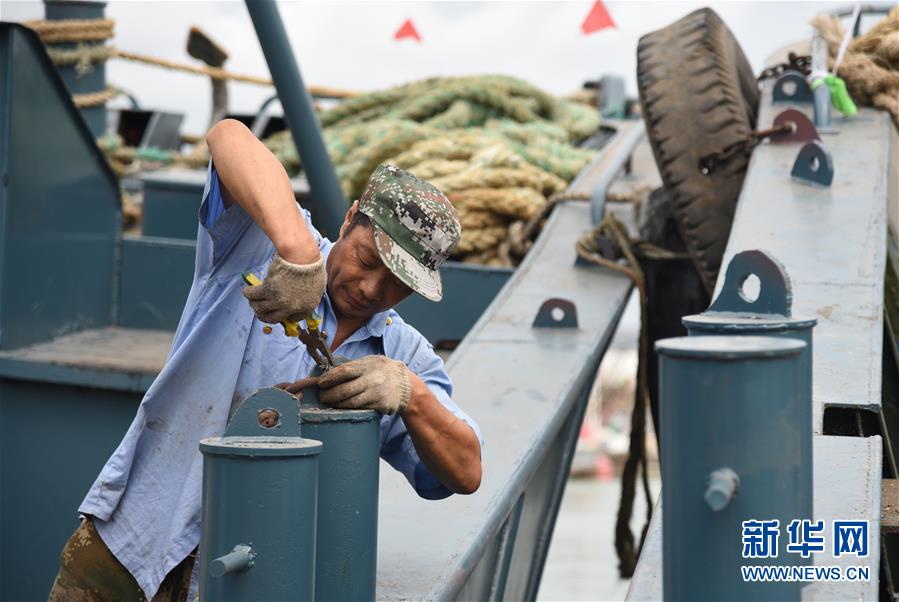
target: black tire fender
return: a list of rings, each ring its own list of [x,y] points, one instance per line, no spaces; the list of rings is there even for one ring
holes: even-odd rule
[[[749,159],[749,153],[739,153],[720,165],[708,176],[699,171],[700,158],[746,138],[755,126],[759,95],[755,77],[743,52],[730,30],[712,9],[702,8],[687,15],[671,25],[641,37],[637,51],[637,82],[642,110],[652,150],[686,246],[708,292],[713,291]]]

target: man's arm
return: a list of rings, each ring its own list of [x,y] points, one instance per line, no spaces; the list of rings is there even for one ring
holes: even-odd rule
[[[479,488],[482,474],[480,442],[473,429],[442,405],[421,378],[406,368],[412,389],[407,407],[400,413],[420,458],[427,468],[448,488],[455,493],[468,494],[475,492]]]
[[[303,319],[317,307],[324,293],[326,284],[326,270],[316,241],[298,210],[289,179],[283,167],[265,146],[240,122],[233,120],[223,120],[214,126],[207,135],[207,142],[222,190],[224,204],[236,203],[249,215],[274,244],[276,254],[261,285],[245,288],[244,293],[257,317],[264,322],[273,323],[286,319],[295,322]]]
[[[272,241],[279,256],[287,262],[303,265],[314,263],[320,259],[319,248],[297,208],[293,191],[287,174],[283,167],[270,151],[240,122],[232,119],[226,119],[216,124],[208,133],[206,139],[219,178],[226,207],[233,203],[240,205]]]

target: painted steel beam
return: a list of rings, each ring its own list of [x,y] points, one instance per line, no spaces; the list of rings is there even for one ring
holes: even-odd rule
[[[727,265],[734,254],[757,248],[769,252],[784,265],[793,286],[793,314],[818,318],[815,334],[813,368],[814,433],[822,433],[824,409],[829,406],[851,407],[878,412],[881,400],[881,370],[883,277],[886,258],[886,235],[890,131],[893,127],[886,112],[862,108],[857,116],[847,119],[834,119],[836,134],[822,134],[822,142],[832,155],[835,171],[833,183],[826,189],[791,180],[789,174],[800,145],[793,144],[764,144],[754,150],[722,264]],[[766,128],[786,105],[772,106],[769,85],[762,95],[758,126]],[[808,105],[793,107],[812,117],[813,109]],[[724,281],[719,275],[716,295]]]
[[[0,349],[14,349],[48,340],[65,332],[106,326],[114,322],[115,251],[120,241],[120,200],[116,178],[99,148],[36,33],[16,23],[0,23],[0,148],[0,274]]]

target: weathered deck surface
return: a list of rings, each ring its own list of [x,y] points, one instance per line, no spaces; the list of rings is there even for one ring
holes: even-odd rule
[[[164,365],[174,338],[174,331],[109,327],[72,333],[49,341],[14,350],[0,352],[0,376],[13,375],[17,378],[45,382],[92,386],[142,392],[147,388]]]

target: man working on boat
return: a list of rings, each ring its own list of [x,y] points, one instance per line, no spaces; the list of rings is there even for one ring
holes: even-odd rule
[[[331,243],[310,225],[308,213],[298,209],[287,174],[273,155],[238,121],[226,120],[216,125],[206,136],[212,159],[200,212],[195,277],[166,365],[146,393],[132,425],[78,509],[85,518],[65,547],[50,600],[184,600],[196,587],[199,564],[194,553],[200,541],[202,459],[197,447],[201,438],[221,435],[232,412],[252,392],[276,383],[294,393],[317,381],[306,378],[315,364],[299,341],[275,330],[268,336],[262,324],[301,319],[314,310],[322,317],[332,351],[352,360],[317,378],[321,401],[337,407],[367,408],[381,412],[381,456],[404,475],[422,498],[436,499],[477,490],[481,480],[480,434],[475,423],[451,401],[451,383],[439,356],[418,332],[404,322],[392,308],[414,291],[436,302],[443,296],[439,268],[459,240],[461,229],[455,212],[442,192],[398,168],[382,165],[372,175],[363,194],[347,212],[337,241]],[[261,286],[245,288],[241,273],[267,274]]]

